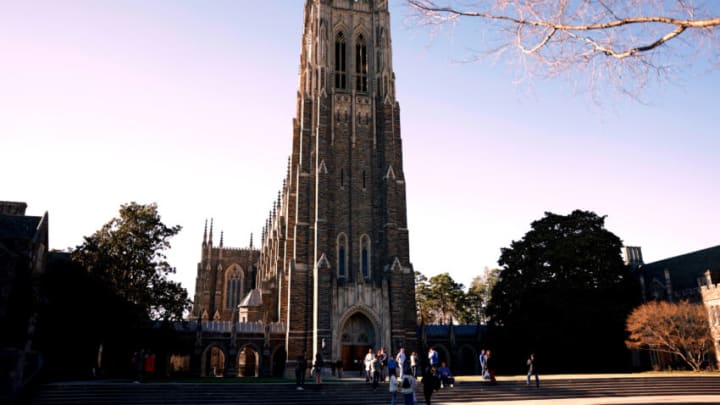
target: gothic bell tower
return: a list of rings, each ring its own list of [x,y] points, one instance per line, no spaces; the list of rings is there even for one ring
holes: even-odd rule
[[[383,347],[395,353],[401,346],[413,351],[417,343],[413,269],[410,263],[399,107],[395,95],[388,2],[384,0],[306,0],[305,7],[297,107],[288,172],[277,207],[266,224],[260,262],[262,279],[278,288],[277,318],[287,325],[286,346],[290,370],[297,355],[306,352],[308,357],[320,352],[326,361],[342,360],[347,368],[371,348]]]

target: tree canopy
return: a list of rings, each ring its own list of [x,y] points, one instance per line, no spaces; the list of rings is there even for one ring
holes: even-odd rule
[[[416,271],[415,276],[417,312],[420,322],[426,324],[449,324],[453,323],[468,324],[478,324],[485,323],[485,308],[488,301],[491,288],[495,281],[497,270],[486,269],[484,274],[474,278],[471,286],[465,291],[464,285],[455,281],[449,273],[442,273],[434,276],[429,279],[421,273]]]
[[[707,312],[704,306],[683,301],[676,303],[662,302],[648,302],[636,308],[627,318],[626,327],[630,335],[626,343],[629,348],[649,350],[668,353],[678,357],[694,371],[699,371],[706,357],[714,349],[709,326]]]
[[[118,217],[112,219],[92,235],[84,238],[83,244],[77,247],[72,254],[73,259],[111,288],[122,298],[145,309],[150,318],[170,320],[182,318],[183,312],[189,308],[190,301],[187,296],[187,291],[178,283],[168,279],[168,275],[176,271],[166,260],[165,251],[170,248],[170,238],[181,230],[181,226],[167,226],[161,220],[156,204],[141,205],[133,202],[121,206]]]
[[[521,348],[538,353],[548,353],[543,358],[544,369],[559,371],[617,369],[624,365],[624,321],[636,299],[636,285],[621,257],[622,241],[604,227],[604,218],[592,212],[577,210],[566,216],[547,212],[543,218],[532,223],[531,228],[522,239],[511,243],[510,247],[501,249],[499,263],[502,267],[488,307],[491,326],[510,351]],[[577,354],[590,350],[596,353],[593,364],[577,363]],[[528,353],[522,352],[517,355],[522,356]]]
[[[705,53],[716,67],[719,61],[716,42],[720,24],[720,10],[709,2],[696,2],[680,0],[614,0],[592,1],[570,0],[500,0],[459,2],[428,0],[407,0],[421,24],[435,27],[445,24],[455,25],[461,20],[473,20],[478,23],[478,39],[473,58],[506,56],[516,57],[519,80],[536,77],[552,77],[575,71],[582,72],[581,87],[595,91],[606,83],[623,93],[636,97],[642,92],[649,81],[655,79],[666,79],[674,71],[689,68],[691,59]]]

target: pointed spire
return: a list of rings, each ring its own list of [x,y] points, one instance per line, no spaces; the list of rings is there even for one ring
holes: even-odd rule
[[[208,244],[212,246],[213,242],[213,224],[214,220],[215,219],[211,218],[210,223],[210,228]]]
[[[219,246],[222,247],[223,247],[224,231],[221,231],[220,239],[220,243]]]
[[[250,241],[249,248],[252,249],[253,249],[253,233],[251,233],[250,236]]]
[[[206,218],[205,223],[203,239],[203,245],[204,247],[207,243],[207,228],[208,222]]]

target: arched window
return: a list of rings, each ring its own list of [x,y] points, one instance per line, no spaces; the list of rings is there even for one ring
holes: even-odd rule
[[[367,78],[368,68],[367,47],[363,35],[361,35],[357,38],[356,47],[355,67],[356,73],[356,90],[359,92],[367,92]]]
[[[370,238],[366,235],[362,235],[360,239],[360,261],[363,278],[369,278],[370,276],[371,263],[370,259],[371,251]]]
[[[336,37],[335,44],[335,62],[334,66],[335,74],[335,89],[347,89],[346,78],[346,43],[343,32],[339,32]]]
[[[346,234],[342,233],[338,235],[337,242],[337,261],[338,277],[341,278],[347,277],[347,239]]]
[[[227,310],[237,307],[241,301],[244,287],[244,274],[242,268],[234,263],[226,272],[225,289],[225,301]]]

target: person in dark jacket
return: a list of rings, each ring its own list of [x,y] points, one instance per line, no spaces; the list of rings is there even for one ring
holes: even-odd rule
[[[440,387],[440,378],[439,378],[436,365],[434,365],[426,369],[422,379],[423,387],[423,391],[426,405],[431,405],[431,397],[434,391],[438,390]]]
[[[296,390],[304,390],[305,377],[307,366],[307,361],[305,357],[306,353],[304,350],[302,354],[297,356],[296,359],[295,376],[296,374]]]

